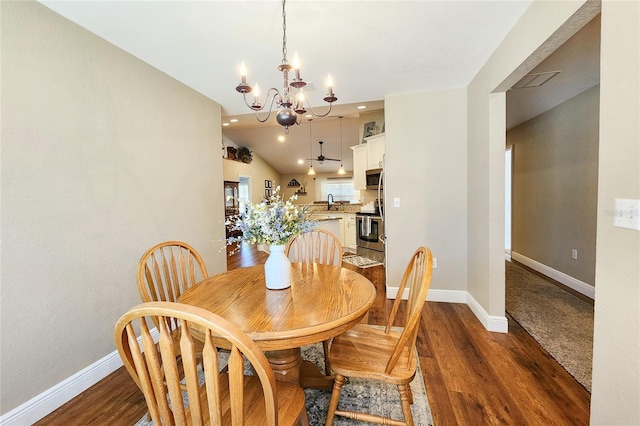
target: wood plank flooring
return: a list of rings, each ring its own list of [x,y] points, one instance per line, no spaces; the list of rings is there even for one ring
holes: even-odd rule
[[[432,414],[436,425],[491,425],[495,424],[520,425],[554,424],[559,425],[589,425],[590,394],[541,348],[538,343],[509,317],[509,334],[487,332],[466,305],[458,304],[427,302],[423,311],[417,346]],[[40,421],[35,425],[132,425],[146,413],[144,398],[123,367]],[[228,259],[228,268],[244,267],[264,262],[267,257],[250,246]],[[381,324],[393,302],[379,296],[369,318],[371,324]]]

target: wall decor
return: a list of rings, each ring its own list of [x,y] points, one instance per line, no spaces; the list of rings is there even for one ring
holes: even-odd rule
[[[376,133],[376,124],[374,120],[373,122],[371,122],[365,123],[364,128],[363,136],[364,138],[375,135]]]
[[[265,188],[272,188],[273,182],[272,180],[265,180]]]

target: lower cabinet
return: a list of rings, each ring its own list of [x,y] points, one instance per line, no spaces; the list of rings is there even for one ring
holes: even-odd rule
[[[344,242],[343,247],[352,249],[356,251],[357,243],[357,233],[356,226],[357,226],[355,213],[346,213],[343,221],[344,225]]]
[[[356,220],[355,213],[332,212],[330,213],[314,213],[312,216],[313,219],[319,220],[319,227],[329,230],[337,236],[340,240],[341,245],[345,248],[356,250]]]

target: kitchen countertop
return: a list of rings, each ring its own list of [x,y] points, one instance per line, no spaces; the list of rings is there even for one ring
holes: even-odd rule
[[[337,216],[321,215],[311,215],[311,219],[318,221],[324,221],[337,220],[341,220],[344,218],[342,217]]]

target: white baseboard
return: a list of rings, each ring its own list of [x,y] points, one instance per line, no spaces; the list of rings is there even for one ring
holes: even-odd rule
[[[4,426],[19,426],[30,425],[41,419],[55,410],[110,374],[123,365],[121,359],[116,350],[96,362],[12,410],[3,415],[0,419],[0,424]]]
[[[488,331],[506,333],[508,332],[508,324],[506,316],[497,316],[489,315],[483,307],[466,291],[444,290],[430,289],[427,296],[427,301],[437,302],[458,303],[462,303],[467,304],[482,324]],[[398,287],[387,287],[387,298],[395,299],[398,293]],[[408,290],[405,291],[402,297],[405,301],[408,297]]]
[[[82,370],[10,411],[0,417],[0,426],[19,426],[30,425],[43,418],[124,365],[116,350]],[[155,327],[150,331],[154,341],[158,342],[158,333]],[[141,338],[138,336],[138,344],[141,345]]]
[[[512,259],[541,273],[582,294],[592,299],[595,299],[595,287],[568,275],[536,261],[516,252],[512,252],[511,256]]]
[[[493,332],[508,333],[508,322],[506,316],[501,316],[489,315],[487,311],[476,301],[470,293],[467,293],[467,304],[487,331]]]

